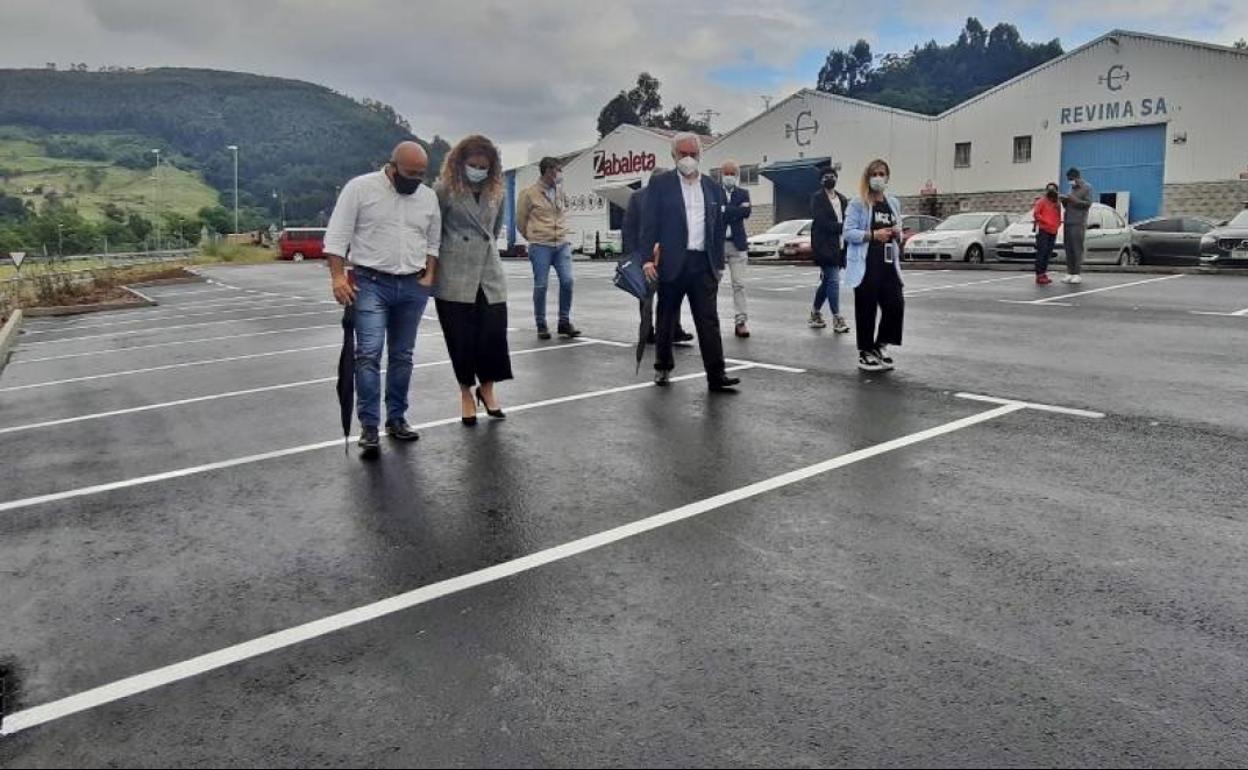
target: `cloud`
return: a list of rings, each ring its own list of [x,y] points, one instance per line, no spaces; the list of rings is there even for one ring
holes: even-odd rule
[[[531,156],[583,147],[595,140],[597,111],[619,90],[630,88],[639,72],[649,71],[661,80],[665,109],[682,102],[691,113],[710,108],[720,112],[713,125],[723,131],[759,113],[764,86],[777,98],[815,81],[819,52],[848,45],[860,37],[893,45],[899,35],[914,36],[910,44],[947,36],[948,19],[976,15],[990,25],[997,15],[1014,11],[1036,19],[1035,5],[1009,0],[987,4],[929,0],[922,5],[927,22],[914,15],[912,3],[884,0],[864,22],[861,3],[844,0],[648,0],[576,3],[559,0],[432,0],[416,3],[399,0],[221,0],[211,3],[177,0],[4,0],[5,25],[0,33],[0,66],[41,66],[46,61],[143,66],[187,66],[246,71],[318,82],[357,98],[372,97],[393,105],[423,138],[439,134],[452,141],[474,131],[488,134],[505,149],[508,163],[521,163]],[[1039,14],[1047,29],[1022,28],[1029,40],[1086,32],[1084,40],[1115,26],[1148,26],[1172,32],[1216,25],[1222,35],[1248,33],[1248,17],[1238,4],[1201,0],[1103,0],[1072,13],[1059,4]],[[768,73],[764,78],[748,76],[750,67]]]

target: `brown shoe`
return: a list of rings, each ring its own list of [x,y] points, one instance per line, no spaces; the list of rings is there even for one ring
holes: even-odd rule
[[[736,323],[735,330],[735,336],[739,338],[746,338],[750,337],[750,332],[746,323],[744,322]]]

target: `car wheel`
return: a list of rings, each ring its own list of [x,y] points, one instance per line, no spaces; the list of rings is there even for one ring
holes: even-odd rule
[[[1138,251],[1132,248],[1124,247],[1120,253],[1118,263],[1121,266],[1131,266],[1140,264]]]
[[[1144,262],[1142,251],[1136,247],[1131,247],[1131,265],[1142,265]]]
[[[302,262],[305,258],[302,252],[297,252],[292,255],[292,260],[295,262]]]
[[[974,244],[969,247],[965,255],[965,261],[969,263],[984,263],[984,252],[982,247],[978,244]]]

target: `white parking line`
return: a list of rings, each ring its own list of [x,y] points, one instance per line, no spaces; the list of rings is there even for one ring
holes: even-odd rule
[[[37,330],[25,332],[24,336],[54,333],[79,329],[88,329],[92,330],[151,322],[159,322],[167,320],[177,320],[190,318],[219,317],[225,313],[238,312],[253,312],[261,309],[256,307],[243,307],[231,309],[218,309],[208,312],[199,312],[180,315],[167,315],[152,317],[129,318],[110,322],[86,324],[79,324],[61,327],[43,328]],[[307,301],[289,304],[279,305],[263,305],[263,311],[301,307],[312,307]],[[164,328],[178,328],[176,327],[160,327]]]
[[[995,278],[960,283],[931,286],[915,289],[908,289],[903,292],[905,296],[912,296],[928,292],[986,284],[1031,277],[1027,274]]]
[[[221,470],[343,445],[344,439],[339,438],[268,452],[117,481],[83,487],[21,499],[0,502],[0,512],[23,509],[48,503],[78,498]],[[655,387],[655,382],[649,381],[587,392],[506,407],[509,413],[517,413],[544,407]],[[461,418],[457,416],[414,426],[419,429],[461,423]],[[705,377],[705,371],[671,378],[673,382]],[[735,371],[753,368],[748,366],[729,367],[726,371]]]
[[[236,323],[241,323],[318,315],[341,312],[335,309],[324,309],[315,311],[223,320],[199,323],[184,324],[155,328],[77,336],[26,343],[20,343],[20,348],[63,343],[102,338],[111,338],[141,334],[158,333],[181,329]]]
[[[167,347],[223,341],[245,338],[331,329],[341,329],[341,324],[330,324],[265,331],[185,340],[179,340],[135,346],[57,355],[44,357],[11,359],[8,366],[12,366],[86,357],[90,357]]]
[[[1248,307],[1242,310],[1230,312],[1195,311],[1189,311],[1190,313],[1198,315],[1232,317],[1248,317]]]
[[[954,394],[956,398],[1003,405],[1018,405],[1028,409],[1095,419],[1101,419],[1105,417],[1105,413],[1019,400],[1002,398],[978,394],[961,392]]]
[[[0,435],[137,413],[182,406],[191,404],[277,391],[333,382],[337,379],[337,375],[207,395],[83,415],[1,428]],[[515,356],[560,350],[597,343],[587,341],[560,346],[547,346],[511,351],[510,355]],[[414,364],[412,369],[422,369],[445,365],[451,363],[449,359]],[[387,370],[383,367],[380,371],[383,373]]]
[[[750,360],[746,360],[726,357],[724,362],[736,365],[746,365],[752,368],[759,368],[793,374],[804,374],[807,370],[793,367]],[[581,337],[581,339],[608,346],[635,349],[637,344],[594,337]]]
[[[643,518],[639,520],[473,572],[440,581],[372,603],[110,683],[77,694],[10,714],[0,724],[0,735],[8,735],[247,660],[410,609],[447,596],[501,580],[604,547],[873,458],[1008,415],[1026,407],[1010,404],[842,455]],[[593,561],[584,566],[592,569]]]
[[[151,292],[152,287],[143,287],[144,291],[154,299],[158,301],[163,298],[170,297],[182,297],[215,292],[219,294],[220,292],[231,290],[238,291],[232,287],[210,285],[206,288],[191,290],[176,290],[162,291],[155,293]]]
[[[1116,290],[1145,284],[1182,278],[1184,274],[1177,274],[1119,284],[1082,291],[1056,295],[1052,297],[1028,301],[1022,301],[998,300],[1004,302],[1010,302],[1014,304],[1030,304],[1034,305],[1055,304],[1072,298]]]

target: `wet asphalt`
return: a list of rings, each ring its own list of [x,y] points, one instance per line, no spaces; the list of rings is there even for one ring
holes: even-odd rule
[[[805,370],[744,368],[738,395],[711,395],[698,377],[659,391],[634,371],[635,306],[609,283],[609,265],[578,262],[574,319],[590,340],[536,340],[525,264],[509,263],[514,380],[498,388],[509,419],[464,429],[437,319],[422,322],[409,421],[428,425],[416,445],[385,444],[375,464],[344,453],[332,385],[340,330],[320,264],[205,269],[213,283],[149,287],[157,308],[31,322],[0,382],[0,636],[6,720],[92,688],[512,560],[994,408],[956,395],[970,393],[1103,412],[1103,419],[1025,409],[859,461],[576,555],[0,737],[0,766],[828,766],[1241,765],[1248,761],[1248,539],[1248,313],[1248,277],[1093,273],[1081,287],[1036,287],[1024,272],[908,271],[906,339],[892,374],[858,373],[854,336],[806,328],[814,268],[752,265],[750,340],[724,339],[731,359]],[[678,352],[678,376],[700,371],[696,348]],[[731,319],[731,293],[724,277],[719,314]]]

